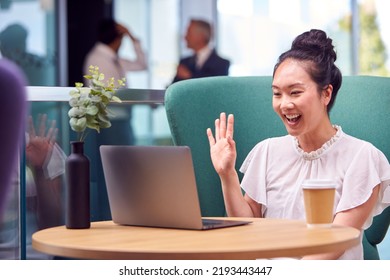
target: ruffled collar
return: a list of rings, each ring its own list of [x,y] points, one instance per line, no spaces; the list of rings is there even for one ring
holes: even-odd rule
[[[337,130],[336,134],[325,143],[322,146],[322,147],[314,151],[308,152],[302,151],[304,150],[300,148],[298,140],[296,137],[293,138],[294,140],[295,147],[299,154],[306,160],[314,160],[318,158],[323,154],[341,137],[342,131],[341,127],[337,125],[333,125],[333,127]]]

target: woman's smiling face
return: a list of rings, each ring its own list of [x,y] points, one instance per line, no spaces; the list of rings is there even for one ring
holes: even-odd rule
[[[273,109],[281,118],[289,134],[297,137],[305,135],[317,134],[322,125],[326,124],[329,120],[327,112],[327,105],[330,99],[332,90],[331,86],[319,93],[317,84],[311,78],[304,67],[304,63],[309,63],[286,58],[279,66],[275,72],[272,86],[273,94]]]

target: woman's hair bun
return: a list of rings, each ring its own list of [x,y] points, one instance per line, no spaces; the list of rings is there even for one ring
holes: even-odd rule
[[[303,33],[297,37],[292,43],[291,50],[299,50],[307,52],[307,54],[310,54],[315,57],[318,56],[324,58],[330,58],[334,62],[336,61],[337,57],[332,41],[332,39],[328,38],[326,33],[324,31],[315,29],[311,29],[311,30]]]

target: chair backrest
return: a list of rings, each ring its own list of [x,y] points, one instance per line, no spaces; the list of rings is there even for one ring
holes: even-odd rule
[[[286,131],[282,123],[272,108],[272,93],[271,89],[272,77],[268,76],[260,77],[215,77],[187,80],[173,84],[167,89],[165,99],[165,107],[173,139],[174,145],[188,145],[192,151],[200,202],[203,216],[225,216],[225,210],[219,178],[212,166],[209,153],[209,146],[206,134],[207,127],[214,128],[214,120],[219,116],[220,112],[233,113],[235,117],[235,128],[234,137],[236,142],[238,155],[236,165],[237,170],[248,153],[259,141],[269,137],[285,135]],[[346,133],[371,142],[384,153],[390,160],[390,124],[387,120],[390,113],[390,78],[365,76],[346,76],[331,113],[332,122],[341,125]],[[376,217],[372,226],[365,237],[365,249],[369,247],[375,252],[376,246],[385,236],[390,221],[390,211],[385,211],[380,217]],[[365,257],[370,258],[375,258],[375,256],[365,251]],[[385,224],[378,220],[386,220]]]
[[[390,114],[390,78],[383,77],[363,76],[351,76],[344,78],[343,84],[331,115],[332,122],[340,124],[345,132],[356,137],[369,141],[382,151],[390,161],[390,122],[388,121]],[[375,217],[370,228],[365,231],[363,242],[365,259],[380,259],[377,246],[384,238],[388,230],[390,222],[390,206],[383,213]]]
[[[21,146],[21,142],[24,131],[24,124],[26,120],[26,107],[27,96],[25,87],[26,83],[23,74],[16,65],[9,61],[4,59],[0,59],[0,83],[1,95],[0,99],[1,103],[0,115],[0,119],[3,125],[2,130],[3,132],[0,138],[0,218],[9,189],[11,185],[11,176],[15,175],[14,169]]]

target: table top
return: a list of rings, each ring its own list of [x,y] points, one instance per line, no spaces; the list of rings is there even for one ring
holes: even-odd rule
[[[34,233],[32,239],[33,248],[46,254],[81,259],[136,259],[142,260],[153,259],[220,259],[250,259],[284,257],[294,257],[312,254],[323,253],[346,249],[358,244],[360,240],[360,230],[348,227],[334,226],[330,228],[308,228],[303,221],[253,218],[239,218],[243,220],[252,220],[251,224],[227,228],[207,230],[186,230],[116,225],[111,221],[93,222],[90,229],[68,229],[64,226],[45,229]]]

